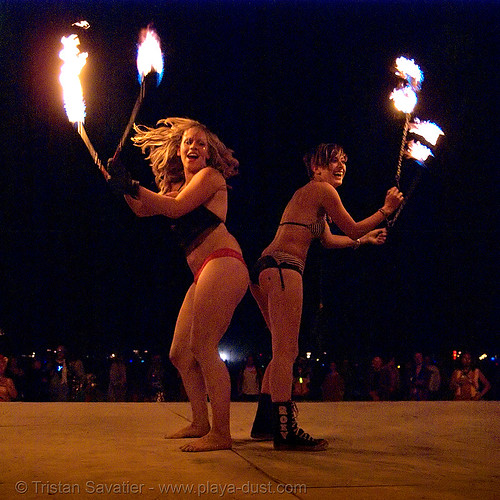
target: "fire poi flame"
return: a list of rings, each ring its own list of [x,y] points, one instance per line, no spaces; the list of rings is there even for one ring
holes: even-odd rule
[[[84,20],[82,21],[76,22],[72,24],[72,26],[76,26],[81,28],[85,30],[86,30],[90,28],[90,24],[86,21]]]
[[[63,96],[64,104],[69,121],[77,124],[77,130],[96,164],[107,179],[108,174],[98,156],[98,154],[89,139],[83,124],[85,117],[85,105],[82,88],[79,75],[87,60],[88,53],[82,53],[78,48],[80,42],[77,35],[73,34],[68,37],[62,37],[61,41],[64,47],[58,55],[63,60],[63,64],[61,68],[60,80],[63,90]]]
[[[63,97],[66,113],[70,122],[75,123],[79,122],[83,123],[85,116],[85,105],[83,97],[83,92],[79,75],[86,63],[88,53],[81,53],[78,47],[80,43],[78,36],[73,34],[68,37],[62,37],[61,41],[64,47],[60,52],[59,55],[63,62],[59,79],[63,89]]]
[[[156,72],[158,76],[157,84],[159,84],[162,78],[164,65],[163,56],[161,49],[161,42],[159,37],[155,31],[149,25],[147,28],[142,30],[140,36],[140,43],[138,47],[137,60],[137,64],[139,80],[142,83],[146,75],[147,75],[152,71]]]
[[[409,132],[417,135],[421,137],[426,141],[434,146],[435,146],[440,135],[444,135],[444,134],[440,127],[434,123],[429,121],[421,121],[415,117],[413,122],[409,124]]]
[[[405,155],[409,158],[413,159],[422,165],[427,160],[429,156],[434,156],[429,148],[418,141],[410,140],[407,145],[407,149]]]
[[[412,89],[416,92],[420,90],[423,79],[423,74],[418,65],[413,61],[402,56],[396,59],[396,75],[404,79],[411,85]]]
[[[395,108],[406,114],[410,114],[414,109],[417,103],[417,96],[415,91],[411,88],[412,87],[408,85],[400,88],[394,89],[389,98],[394,101]]]
[[[152,72],[156,72],[157,76],[157,86],[161,82],[164,65],[160,39],[156,32],[149,26],[140,32],[140,43],[138,47],[137,60],[138,76],[141,87],[139,94],[131,114],[130,118],[115,152],[113,158],[117,158],[120,153],[131,130],[144,98],[146,90],[145,77]]]

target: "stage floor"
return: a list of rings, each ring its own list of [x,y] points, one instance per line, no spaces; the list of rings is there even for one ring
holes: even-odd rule
[[[178,448],[185,440],[165,440],[163,435],[185,425],[190,416],[189,403],[0,403],[0,422],[2,445],[0,464],[0,499],[65,498],[227,498],[240,499],[275,498],[322,499],[472,499],[489,500],[500,498],[500,481],[499,472],[500,402],[476,402],[405,402],[383,403],[359,402],[325,403],[299,403],[299,423],[308,433],[331,441],[328,451],[303,453],[273,451],[271,443],[251,441],[249,433],[256,407],[256,403],[232,403],[231,425],[234,442],[233,450],[199,453],[183,453]]]

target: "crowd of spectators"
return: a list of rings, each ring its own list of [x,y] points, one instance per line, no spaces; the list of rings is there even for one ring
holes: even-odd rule
[[[494,358],[481,360],[467,352],[460,353],[455,360],[435,360],[430,356],[416,351],[411,358],[400,363],[393,357],[376,356],[361,361],[341,360],[333,361],[323,354],[320,359],[305,355],[298,358],[294,367],[293,396],[294,400],[327,401],[423,401],[430,400],[499,399],[499,360]],[[145,351],[119,352],[104,356],[76,356],[61,345],[41,355],[9,356],[0,353],[0,401],[65,401],[154,402],[187,400],[180,377],[166,355]],[[255,354],[237,362],[226,361],[231,375],[233,401],[255,401],[269,356]]]

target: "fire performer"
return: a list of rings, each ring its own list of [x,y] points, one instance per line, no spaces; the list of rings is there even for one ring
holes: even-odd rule
[[[158,122],[157,127],[136,126],[135,145],[148,155],[159,191],[154,192],[142,187],[116,159],[109,161],[110,184],[117,191],[125,195],[125,199],[135,214],[139,216],[163,215],[173,219],[172,228],[185,252],[187,262],[194,276],[194,281],[187,292],[178,316],[169,357],[180,373],[192,407],[192,423],[166,438],[198,438],[180,447],[185,452],[231,449],[230,420],[230,379],[228,371],[218,352],[218,344],[228,327],[235,309],[248,289],[249,277],[240,246],[225,226],[228,203],[226,179],[236,174],[239,163],[228,148],[205,126],[194,120],[182,118],[167,118]],[[211,403],[213,417],[211,426],[208,417],[207,392]]]
[[[280,450],[317,451],[326,449],[328,442],[323,439],[315,439],[298,427],[295,416],[295,407],[291,400],[293,365],[298,353],[298,340],[302,309],[303,289],[302,276],[308,250],[313,239],[319,239],[325,248],[356,248],[363,244],[380,244],[385,241],[386,229],[374,229],[397,209],[403,199],[402,194],[395,186],[388,191],[383,206],[372,215],[356,223],[344,207],[336,190],[342,183],[346,170],[347,157],[340,146],[333,144],[321,144],[312,153],[305,156],[304,161],[308,169],[310,181],[296,191],[286,207],[274,239],[264,251],[251,272],[251,291],[257,302],[272,336],[272,359],[265,372],[257,413],[251,434],[256,439],[269,439],[271,434],[274,440],[274,448]],[[348,236],[332,235],[326,219],[330,219]]]

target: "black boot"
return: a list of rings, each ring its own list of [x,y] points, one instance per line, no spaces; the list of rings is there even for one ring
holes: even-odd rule
[[[312,451],[321,451],[326,449],[328,445],[327,441],[323,439],[315,439],[298,427],[297,422],[295,417],[296,407],[292,401],[285,402],[273,403],[274,444],[274,449],[279,450]]]
[[[261,393],[259,397],[257,410],[251,432],[251,437],[256,440],[261,441],[269,441],[273,440],[273,422],[272,403],[270,394]]]

